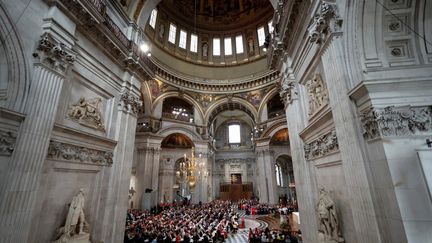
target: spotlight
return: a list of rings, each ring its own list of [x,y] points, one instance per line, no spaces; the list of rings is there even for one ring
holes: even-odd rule
[[[143,43],[143,45],[142,43],[140,47],[141,51],[145,52],[145,53],[149,51],[149,46],[145,43]]]
[[[150,52],[146,54],[148,55],[146,56],[151,57],[151,53]]]

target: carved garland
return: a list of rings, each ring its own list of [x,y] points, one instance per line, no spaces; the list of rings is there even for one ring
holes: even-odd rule
[[[16,138],[12,132],[0,130],[0,155],[10,156],[14,150],[14,146],[15,144]]]
[[[110,151],[105,151],[97,150],[79,146],[68,144],[63,143],[55,141],[51,141],[48,150],[48,158],[53,159],[78,162],[89,163],[106,166],[112,166],[113,162],[113,153]]]
[[[309,143],[304,145],[305,156],[306,160],[310,160],[319,157],[327,155],[333,152],[335,152],[339,150],[338,140],[336,134],[335,130],[331,130],[330,132],[319,137],[315,140]]]
[[[361,114],[361,121],[363,129],[363,134],[366,139],[370,140],[381,137],[394,136],[407,136],[414,135],[421,132],[432,132],[432,107],[413,107],[407,106],[401,107],[389,106],[382,109],[374,109],[372,108],[367,110]]]

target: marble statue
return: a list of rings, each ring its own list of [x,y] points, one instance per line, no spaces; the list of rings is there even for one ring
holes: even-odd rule
[[[207,43],[204,43],[202,49],[202,54],[203,52],[202,56],[204,57],[207,57],[208,53],[208,47]]]
[[[89,239],[88,226],[85,220],[84,210],[84,201],[85,203],[84,194],[84,190],[85,189],[81,188],[75,197],[74,196],[69,206],[68,212],[64,226],[59,229],[57,233],[57,239],[52,243],[90,243]]]
[[[160,40],[163,40],[165,29],[165,28],[164,24],[160,24],[159,32],[159,36]]]
[[[334,203],[328,192],[323,188],[320,189],[319,201],[317,207],[318,214],[319,220],[319,242],[324,243],[337,243],[344,242],[344,240],[341,236],[339,229],[339,224]]]
[[[79,101],[69,107],[68,117],[75,121],[76,121],[80,124],[100,130],[105,131],[104,125],[102,119],[102,115],[101,110],[102,100],[101,98],[87,99],[83,97],[80,97]]]

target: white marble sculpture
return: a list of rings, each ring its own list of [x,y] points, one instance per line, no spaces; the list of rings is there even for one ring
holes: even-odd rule
[[[319,200],[317,207],[318,214],[319,220],[319,243],[339,243],[344,241],[340,233],[339,226],[339,222],[336,213],[334,202],[325,189],[321,187],[320,191]]]
[[[58,228],[56,240],[52,243],[90,243],[87,222],[85,221],[85,217],[83,209],[85,200],[84,197],[84,189],[80,189],[76,196],[74,196],[69,206],[68,212],[64,226],[59,229]]]

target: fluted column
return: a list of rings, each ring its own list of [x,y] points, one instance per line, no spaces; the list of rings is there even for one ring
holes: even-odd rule
[[[257,184],[259,196],[259,202],[262,203],[268,203],[269,201],[269,194],[266,179],[267,178],[265,166],[264,151],[257,148],[256,155],[257,170],[258,174],[257,173],[257,178],[258,186]]]
[[[65,76],[69,66],[73,63],[74,59],[73,53],[61,43],[55,40],[50,34],[47,33],[42,36],[37,49],[35,53],[36,59],[33,70],[31,87],[29,91],[28,102],[26,108],[26,116],[18,135],[15,147],[4,174],[6,178],[2,179],[5,183],[1,185],[0,196],[0,242],[9,242],[13,243],[20,242],[28,242],[29,238],[30,224],[32,219],[34,206],[38,191],[42,169],[47,153],[56,113]]]
[[[290,145],[293,167],[296,186],[297,199],[301,221],[301,226],[303,241],[306,243],[318,241],[317,236],[318,232],[317,221],[317,217],[315,213],[316,192],[312,189],[315,187],[311,178],[310,166],[305,159],[304,150],[304,144],[299,134],[307,125],[306,115],[307,117],[306,100],[307,94],[305,88],[297,83],[294,77],[289,76],[283,78],[282,87],[280,94],[286,106],[286,110],[287,124],[289,133]]]
[[[347,85],[349,77],[345,64],[343,38],[333,38],[322,57],[327,83],[334,122],[343,164],[346,186],[351,205],[351,211],[355,229],[355,235],[360,236],[357,240],[367,242],[394,242],[393,240],[381,238],[379,231],[378,215],[375,211],[373,200],[373,192],[368,181],[368,174],[367,157],[361,150],[365,148],[361,141],[364,140],[359,133],[359,120],[351,100],[347,94],[348,90]],[[404,228],[395,223],[391,227],[402,229]],[[381,227],[389,228],[389,226],[383,223]]]
[[[106,209],[106,216],[104,222],[105,238],[107,242],[122,242],[124,235],[126,217],[125,216],[128,206],[128,195],[132,166],[137,118],[137,114],[139,109],[142,105],[139,95],[140,82],[128,71],[125,71],[123,79],[124,81],[118,99],[118,104],[117,119],[115,125],[115,138],[117,141],[117,145],[114,151],[114,162],[109,172],[110,174],[108,195]]]
[[[157,205],[158,201],[159,187],[159,174],[160,154],[161,150],[160,145],[163,138],[149,133],[138,133],[136,139],[137,139],[136,144],[137,152],[138,154],[136,163],[136,196],[138,200],[137,207],[142,209],[146,208],[148,209],[153,206]],[[145,194],[145,189],[150,189],[152,190],[151,194]]]

